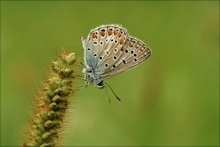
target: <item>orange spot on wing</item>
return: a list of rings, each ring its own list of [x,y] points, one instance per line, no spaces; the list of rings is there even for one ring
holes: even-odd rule
[[[121,51],[124,51],[124,46],[122,46]]]
[[[108,35],[112,35],[112,30],[108,30]]]
[[[114,33],[116,36],[118,34],[118,30],[115,30]]]
[[[124,44],[124,39],[121,39],[120,42],[120,44]]]
[[[123,34],[119,32],[118,36],[121,37],[122,35]]]
[[[105,30],[101,30],[100,33],[101,36],[104,36],[105,34]]]
[[[94,32],[91,36],[93,37],[91,38],[97,38],[97,36]]]

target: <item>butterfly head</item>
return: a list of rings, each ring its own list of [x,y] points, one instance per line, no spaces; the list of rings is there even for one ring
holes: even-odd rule
[[[105,87],[104,81],[99,78],[99,75],[96,75],[94,71],[90,68],[84,68],[83,71],[86,82],[86,85],[88,85],[93,82],[93,83],[97,88],[102,89]]]

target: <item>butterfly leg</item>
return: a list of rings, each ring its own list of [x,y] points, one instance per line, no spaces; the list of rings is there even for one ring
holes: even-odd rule
[[[80,90],[86,88],[89,84],[87,81],[84,85],[77,88],[76,89],[76,90]],[[86,79],[79,75],[75,78],[80,79],[86,81]]]

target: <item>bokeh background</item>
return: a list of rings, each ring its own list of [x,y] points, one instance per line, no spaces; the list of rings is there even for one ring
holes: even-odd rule
[[[63,133],[63,138],[60,143],[63,146],[219,146],[219,1],[102,1],[1,1],[1,146],[19,146],[24,138],[23,132],[27,131],[28,119],[27,115],[32,111],[32,95],[36,93],[36,88],[44,78],[47,71],[47,66],[55,56],[56,51],[64,47],[77,53],[79,58],[83,59],[83,49],[81,43],[81,37],[87,35],[91,29],[102,24],[121,24],[128,30],[129,34],[142,40],[151,47],[153,54],[145,63],[130,71],[119,75],[106,81],[123,101],[117,101],[113,94],[108,91],[112,101],[111,105],[107,103],[105,90],[99,90],[92,85],[85,89],[80,91],[73,98],[73,107],[70,111],[70,116],[66,118],[66,126]],[[83,82],[79,81],[77,86],[82,86]]]

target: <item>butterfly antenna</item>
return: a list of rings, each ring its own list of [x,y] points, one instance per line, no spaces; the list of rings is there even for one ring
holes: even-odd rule
[[[111,103],[111,101],[108,94],[107,87],[105,88],[106,90],[106,92],[108,103]]]
[[[106,82],[104,82],[111,90],[117,99],[120,101],[122,100],[115,93],[113,90],[110,86],[109,84],[107,84]],[[106,88],[107,89],[107,88]],[[107,91],[107,90],[106,91]]]

